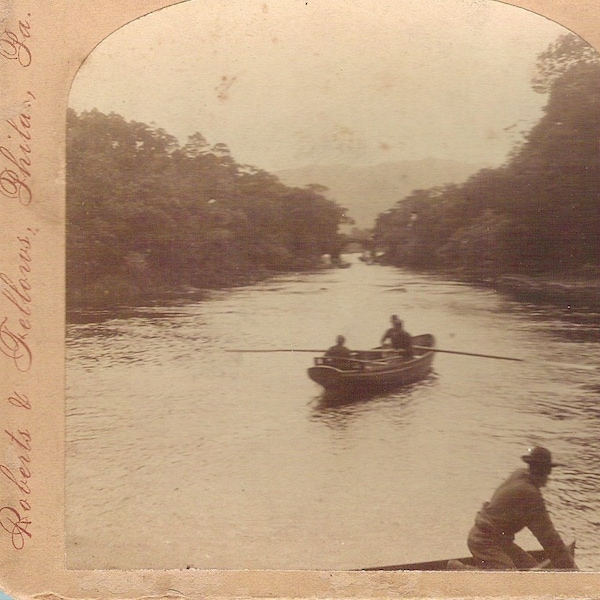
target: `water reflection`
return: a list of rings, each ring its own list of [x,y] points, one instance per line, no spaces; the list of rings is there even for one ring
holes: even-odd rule
[[[600,406],[586,393],[580,395],[569,392],[568,396],[557,392],[557,390],[548,388],[547,393],[542,393],[536,396],[532,395],[527,403],[523,404],[523,411],[531,414],[542,415],[559,421],[572,420],[579,425],[584,422],[588,422],[594,424],[599,430],[598,432],[600,436]]]
[[[542,306],[511,301],[507,301],[503,309],[508,309],[515,314],[525,318],[530,323],[535,323],[541,330],[557,339],[569,342],[586,343],[595,343],[600,342],[600,314],[596,311],[583,312],[579,309],[573,312],[569,307]]]
[[[325,391],[313,400],[313,410],[311,416],[311,420],[324,423],[328,427],[339,429],[347,426],[349,422],[368,412],[382,412],[389,408],[396,409],[400,407],[405,407],[414,400],[418,391],[434,385],[438,377],[433,370],[426,378],[418,382],[392,390],[375,391],[371,390],[336,391]]]

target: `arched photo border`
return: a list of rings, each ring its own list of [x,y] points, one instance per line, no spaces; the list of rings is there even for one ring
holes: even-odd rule
[[[598,596],[600,573],[518,573],[420,572],[414,573],[317,571],[178,571],[144,570],[135,571],[69,570],[65,568],[64,502],[65,432],[64,417],[65,370],[64,359],[64,237],[65,123],[69,92],[78,68],[100,42],[117,29],[155,10],[166,10],[179,1],[148,0],[55,0],[42,6],[32,0],[7,0],[0,4],[5,38],[0,47],[0,74],[3,84],[0,142],[30,175],[23,175],[23,195],[4,198],[0,255],[0,271],[24,273],[19,243],[29,249],[26,275],[31,298],[26,307],[28,314],[10,316],[15,306],[0,307],[0,321],[7,315],[22,329],[19,352],[31,355],[27,368],[13,356],[4,361],[0,415],[7,428],[25,431],[28,440],[18,481],[1,481],[0,494],[20,509],[7,520],[13,532],[0,538],[0,588],[12,598],[208,598],[212,597],[331,598],[466,598],[515,597],[589,598]],[[600,50],[600,6],[596,0],[523,0],[506,3],[554,20]],[[14,146],[7,120],[18,118],[28,125],[24,139]],[[493,0],[471,0],[474,4]]]

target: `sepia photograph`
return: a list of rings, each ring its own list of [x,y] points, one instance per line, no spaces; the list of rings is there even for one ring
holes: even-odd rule
[[[549,17],[495,0],[423,0],[257,1],[186,0],[138,17],[97,42],[78,69],[69,89],[65,137],[65,566],[73,570],[478,571],[599,571],[600,503],[600,55],[585,39]],[[23,299],[8,287],[16,306]]]

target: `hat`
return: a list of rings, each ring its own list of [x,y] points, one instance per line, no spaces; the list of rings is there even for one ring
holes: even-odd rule
[[[546,466],[553,467],[562,466],[558,463],[552,462],[552,457],[550,451],[544,447],[536,446],[528,449],[528,454],[524,455],[521,457],[523,461],[531,465]]]

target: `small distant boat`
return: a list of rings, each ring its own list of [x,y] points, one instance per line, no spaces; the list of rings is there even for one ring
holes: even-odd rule
[[[399,355],[391,349],[379,348],[361,351],[353,351],[349,358],[319,357],[314,357],[314,365],[308,369],[308,377],[329,391],[372,390],[393,388],[417,382],[425,378],[431,369],[434,356],[435,338],[430,333],[412,337],[414,349],[414,358],[407,359]]]
[[[366,571],[434,571],[457,570],[475,570],[473,557],[467,557],[456,559],[446,559],[423,562],[365,568],[357,570]],[[544,550],[538,550],[528,551],[538,562],[538,566],[528,570],[554,569]],[[575,542],[569,544],[569,549],[574,557]]]

